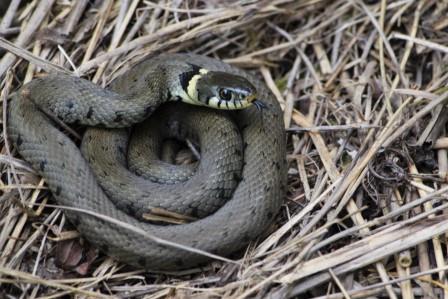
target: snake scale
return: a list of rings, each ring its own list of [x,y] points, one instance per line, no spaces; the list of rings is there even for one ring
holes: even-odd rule
[[[286,187],[285,135],[280,107],[266,87],[250,74],[215,59],[191,54],[166,54],[144,60],[113,81],[109,89],[103,89],[86,80],[65,75],[53,75],[33,80],[22,88],[9,104],[8,133],[19,153],[45,180],[58,204],[90,211],[111,217],[134,226],[155,237],[220,255],[226,256],[242,248],[265,231],[279,210]],[[177,122],[177,129],[188,123],[207,133],[206,138],[194,129],[187,129],[200,136],[201,158],[195,170],[187,169],[185,176],[161,186],[157,191],[129,191],[111,174],[117,172],[113,164],[127,172],[125,181],[143,181],[142,177],[124,169],[130,129],[126,128],[145,119],[152,114],[165,114],[169,118],[174,115],[190,115],[190,110],[199,110],[199,114]],[[66,215],[84,237],[105,253],[126,263],[151,270],[183,269],[207,263],[210,257],[156,242],[116,224],[89,214],[66,209]],[[162,207],[169,210],[171,204],[164,201],[170,197],[180,201],[180,208],[174,212],[192,214],[200,219],[189,223],[174,225],[162,225],[143,221],[133,214],[145,208]],[[87,126],[82,146],[83,154],[75,143],[56,126],[49,113],[67,123]],[[220,92],[224,99],[213,97],[203,98],[209,87],[221,79],[238,92],[238,84],[256,88],[256,99],[243,88],[239,99],[225,90]],[[162,107],[166,112],[154,112],[158,107],[174,100],[193,104],[237,111],[225,111],[174,102],[174,108]],[[223,168],[224,182],[213,182],[207,185],[206,179],[215,177],[209,173]],[[95,169],[90,163],[105,159],[108,170]],[[206,204],[195,201],[196,192],[205,191]],[[140,192],[150,198],[157,197],[157,203],[142,202]],[[136,201],[113,199],[119,195],[127,197],[134,197]],[[208,208],[207,199],[211,202],[211,215],[203,215]],[[196,188],[194,192],[184,191],[187,185]],[[95,146],[100,148],[96,155],[90,153]],[[229,132],[239,133],[228,139]],[[214,200],[222,201],[215,208]],[[238,162],[235,156],[239,156],[242,163]],[[158,194],[164,190],[170,194]],[[116,189],[108,190],[105,185]],[[176,126],[177,121],[169,121]],[[235,125],[228,124],[230,119]],[[119,146],[109,143],[118,142]]]

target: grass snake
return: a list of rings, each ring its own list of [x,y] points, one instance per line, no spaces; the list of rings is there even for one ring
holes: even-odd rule
[[[8,133],[19,153],[45,179],[58,204],[82,209],[109,216],[139,228],[156,237],[220,255],[227,255],[242,248],[265,231],[279,210],[286,187],[285,135],[280,107],[266,87],[250,74],[215,59],[191,54],[164,54],[141,62],[113,81],[109,89],[103,89],[86,80],[66,75],[52,75],[34,80],[24,86],[9,104]],[[67,210],[66,215],[84,237],[105,253],[129,264],[152,270],[182,269],[206,263],[209,258],[200,254],[154,242],[118,225],[91,215]],[[151,153],[156,170],[145,180],[139,170],[148,166],[139,161],[145,149],[153,147],[157,151],[158,144],[168,136],[190,135],[198,136],[202,157],[195,167],[187,166],[178,170],[171,165],[157,165],[157,153]],[[175,225],[159,225],[141,220],[142,213],[152,208],[157,208],[200,218],[190,223]],[[57,117],[66,123],[87,126],[81,149],[54,124],[49,114]],[[148,130],[174,130],[175,133],[141,133],[127,128],[135,123]],[[145,144],[134,150],[128,149],[128,143]],[[182,103],[164,104],[172,101],[182,101],[196,106]],[[129,134],[138,136],[129,141]]]

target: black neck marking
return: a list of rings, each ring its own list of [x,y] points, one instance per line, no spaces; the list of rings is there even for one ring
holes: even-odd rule
[[[191,70],[180,74],[179,77],[180,83],[181,85],[183,90],[188,93],[188,86],[191,79],[196,75],[200,74],[201,67],[198,66],[193,64],[187,63],[191,66]]]

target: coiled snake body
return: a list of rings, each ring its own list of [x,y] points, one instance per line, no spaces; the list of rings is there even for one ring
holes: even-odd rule
[[[58,204],[78,208],[109,216],[139,228],[156,237],[216,254],[227,255],[241,248],[261,234],[271,222],[278,211],[284,194],[286,181],[285,138],[281,109],[262,83],[246,73],[217,60],[197,55],[181,54],[168,54],[145,60],[114,81],[110,89],[102,89],[86,80],[62,75],[36,79],[25,85],[10,103],[8,125],[9,134],[19,152],[44,177]],[[128,129],[88,128],[83,141],[84,156],[75,144],[55,126],[46,114],[55,115],[67,123],[77,123],[89,126],[124,128],[144,119],[164,102],[175,99],[192,103],[191,93],[198,99],[194,104],[229,109],[248,108],[228,113],[211,109],[178,104],[174,109],[167,107],[162,114],[173,115],[190,115],[190,110],[200,110],[176,124],[181,128],[185,122],[197,127],[206,133],[198,133],[201,145],[201,160],[196,170],[187,169],[185,176],[162,185],[150,182],[148,190],[142,178],[125,169],[126,143],[128,139]],[[130,264],[154,270],[179,269],[198,265],[210,259],[203,255],[158,243],[116,224],[91,215],[67,210],[66,215],[85,238],[109,255]],[[221,78],[232,83],[238,92],[238,83],[247,79],[256,90],[257,100],[252,96],[236,98],[226,103],[215,97],[201,98],[205,92],[196,84],[206,72],[211,83]],[[201,218],[190,223],[177,225],[158,225],[142,221],[132,215],[142,216],[140,212],[157,207],[178,213],[196,216]],[[124,182],[115,177],[115,166],[126,172]],[[225,181],[213,181],[215,171],[221,171]],[[155,203],[143,202],[142,197],[156,198]],[[199,192],[205,200],[205,204],[195,200]],[[168,198],[180,200],[179,205],[166,202]],[[223,91],[222,96],[230,100],[229,94]],[[229,119],[235,120],[236,127],[228,123]],[[189,184],[196,191],[186,191]],[[135,181],[138,187],[127,187]],[[234,136],[232,132],[239,132],[242,137]],[[242,156],[241,164],[235,156]],[[211,210],[210,216],[203,215]],[[93,154],[96,145],[98,153]],[[212,178],[211,184],[205,181]],[[221,74],[214,78],[215,73]]]

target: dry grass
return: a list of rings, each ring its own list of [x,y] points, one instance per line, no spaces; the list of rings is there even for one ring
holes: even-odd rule
[[[271,89],[284,109],[284,118],[288,133],[289,187],[281,214],[265,239],[249,247],[238,264],[216,261],[206,268],[174,273],[149,273],[129,268],[102,255],[97,256],[84,276],[55,266],[55,255],[62,240],[78,238],[60,210],[53,207],[44,183],[15,152],[2,134],[0,198],[0,298],[55,298],[69,296],[80,298],[219,298],[365,298],[448,298],[447,264],[448,206],[446,117],[448,41],[448,3],[436,0],[364,1],[279,0],[269,1],[161,1],[135,0],[73,1],[63,0],[21,1],[13,0],[0,25],[0,46],[9,52],[0,52],[0,79],[4,121],[8,95],[42,71],[63,71],[86,77],[104,86],[127,66],[149,54],[189,51],[220,58],[257,73]]]

